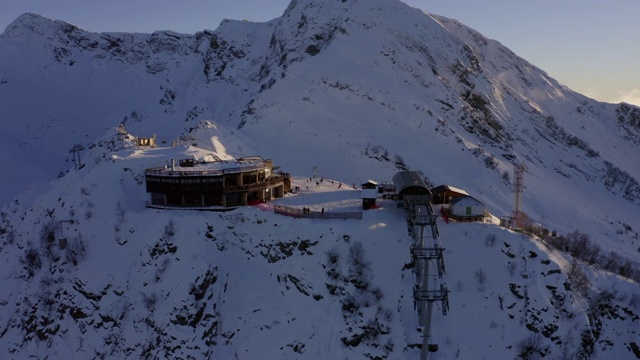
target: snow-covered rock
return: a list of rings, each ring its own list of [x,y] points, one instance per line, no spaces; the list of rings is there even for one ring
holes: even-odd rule
[[[317,221],[284,217],[262,208],[248,207],[225,213],[151,210],[145,207],[144,169],[180,157],[204,157],[213,153],[222,158],[261,155],[292,174],[304,192],[279,200],[293,206],[323,207],[328,211],[355,210],[360,196],[335,184],[358,184],[364,180],[389,181],[399,169],[418,170],[431,185],[450,184],[464,189],[497,216],[511,214],[513,161],[526,163],[522,209],[532,221],[576,241],[558,250],[536,237],[514,233],[491,224],[439,224],[446,257],[452,311],[434,319],[438,355],[448,358],[514,358],[528,352],[530,356],[611,358],[638,357],[640,341],[634,327],[640,303],[636,272],[639,258],[640,176],[640,109],[632,105],[599,103],[567,88],[508,49],[456,21],[424,13],[395,0],[335,1],[293,0],[281,17],[265,23],[224,20],[219,28],[190,35],[162,31],[151,34],[94,33],[28,13],[15,20],[0,37],[0,129],[6,140],[0,144],[2,195],[1,249],[4,286],[0,294],[0,341],[5,357],[160,358],[417,358],[421,341],[412,296],[413,279],[404,211],[388,200],[358,220]],[[157,136],[158,149],[122,148],[113,129],[122,123],[135,136]],[[367,288],[355,286],[352,257],[355,252],[366,265]],[[187,134],[198,147],[169,146]],[[321,185],[306,181],[315,169],[325,179]],[[586,244],[590,254],[577,254],[574,244]],[[59,250],[58,239],[67,238],[66,250]]]

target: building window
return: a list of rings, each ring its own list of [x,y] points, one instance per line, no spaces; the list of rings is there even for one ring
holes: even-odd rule
[[[252,191],[247,193],[247,202],[250,203],[256,202],[260,200],[259,196],[257,191]]]
[[[204,206],[222,206],[222,194],[218,193],[213,193],[211,194],[205,194],[204,197]]]
[[[241,193],[228,193],[230,194],[226,194],[226,205],[229,206],[237,205],[241,204]]]
[[[166,195],[167,203],[167,205],[182,206],[182,197],[180,194],[172,193],[171,193]]]
[[[256,172],[252,172],[250,173],[244,173],[243,176],[243,185],[248,185],[253,184],[258,182],[258,177]]]
[[[185,194],[184,197],[184,205],[187,206],[202,206],[202,196],[199,194]]]
[[[225,185],[228,187],[233,186],[237,186],[238,184],[237,179],[237,175],[233,174],[231,175],[229,175],[225,176]]]
[[[204,178],[202,179],[202,183],[213,184],[222,184],[222,177],[212,177],[210,178]]]
[[[151,196],[151,200],[152,204],[159,205],[166,205],[165,200],[165,196],[164,194],[156,193],[152,193]]]

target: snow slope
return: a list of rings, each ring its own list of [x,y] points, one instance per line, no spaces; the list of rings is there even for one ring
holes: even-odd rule
[[[420,338],[412,297],[413,281],[404,213],[394,202],[383,202],[378,210],[365,212],[362,220],[317,221],[283,217],[263,208],[244,208],[226,213],[152,210],[145,208],[144,168],[165,164],[169,158],[262,155],[293,174],[305,192],[279,200],[287,205],[323,207],[328,211],[352,211],[359,204],[357,191],[338,190],[334,183],[357,184],[366,179],[388,182],[399,169],[418,170],[432,185],[449,184],[465,189],[497,216],[511,214],[513,160],[526,162],[523,207],[529,218],[562,235],[578,230],[622,264],[639,261],[637,220],[640,214],[638,107],[600,103],[577,94],[499,44],[453,20],[423,13],[395,0],[329,2],[304,0],[292,1],[283,16],[266,23],[224,21],[218,29],[190,35],[161,32],[152,34],[92,33],[28,13],[17,19],[0,37],[0,128],[8,140],[0,144],[0,158],[11,171],[3,172],[2,248],[4,288],[0,294],[0,341],[6,357],[49,356],[59,357],[304,358],[418,358]],[[594,338],[593,358],[627,358],[637,353],[638,284],[583,262],[578,263],[589,284],[578,290],[571,255],[547,248],[542,241],[487,224],[441,224],[452,311],[435,319],[439,358],[515,358],[528,346],[537,350],[529,356],[586,357]],[[122,122],[133,135],[157,136],[163,147],[147,150],[121,149],[113,129]],[[365,291],[353,285],[352,253],[364,255],[369,286]],[[189,134],[199,147],[168,147],[175,138]],[[70,148],[83,144],[81,169],[74,168]],[[306,182],[314,166],[325,180],[320,188]],[[69,250],[59,251],[55,243],[60,236],[69,239]],[[521,277],[526,260],[528,278]]]
[[[8,357],[45,356],[60,358],[131,357],[160,358],[350,358],[373,357],[417,359],[420,339],[412,297],[413,279],[404,211],[392,200],[380,200],[378,209],[364,212],[362,220],[322,220],[300,219],[274,214],[269,207],[247,207],[224,213],[149,209],[144,207],[143,169],[167,157],[204,156],[210,152],[189,147],[140,150],[96,151],[98,157],[106,152],[110,156],[53,182],[53,189],[23,213],[16,206],[2,224],[11,230],[11,240],[3,236],[2,256],[7,263],[2,294],[1,341]],[[543,354],[572,356],[581,353],[582,333],[592,331],[600,318],[595,358],[628,357],[630,343],[637,341],[638,285],[592,267],[591,300],[575,294],[564,273],[569,255],[546,248],[541,241],[488,224],[439,224],[447,269],[445,279],[451,291],[451,308],[447,316],[435,314],[433,340],[440,345],[439,358],[515,358],[527,342],[536,343]],[[303,189],[276,202],[295,207],[325,208],[327,212],[358,211],[360,192],[326,177],[320,186],[299,175],[293,182]],[[367,270],[359,277],[369,284],[365,291],[354,286],[353,252],[360,253]],[[602,313],[595,313],[599,294],[611,294]],[[66,250],[58,250],[57,239],[62,235],[70,241]],[[344,344],[363,337],[357,345]],[[35,252],[38,262],[28,257]]]

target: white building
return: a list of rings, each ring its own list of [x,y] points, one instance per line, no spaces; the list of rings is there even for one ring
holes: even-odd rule
[[[461,196],[463,197],[452,198],[450,205],[450,211],[451,215],[459,217],[477,217],[484,216],[485,209],[485,205],[476,199],[470,196]]]

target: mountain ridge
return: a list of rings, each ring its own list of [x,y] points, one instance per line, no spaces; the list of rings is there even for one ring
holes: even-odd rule
[[[449,18],[426,14],[393,0],[331,2],[293,0],[280,18],[263,23],[224,20],[218,28],[188,35],[162,31],[151,34],[91,33],[70,25],[29,14],[20,17],[0,37],[0,98],[1,130],[10,141],[0,144],[2,161],[18,171],[5,173],[2,182],[15,187],[2,211],[2,255],[12,270],[5,274],[8,286],[1,294],[0,339],[14,355],[43,354],[51,348],[62,357],[71,353],[66,340],[88,357],[115,356],[252,357],[264,349],[270,356],[319,357],[326,348],[337,357],[416,357],[420,340],[411,299],[411,278],[403,212],[387,202],[357,223],[325,222],[285,218],[253,207],[215,215],[190,212],[164,212],[145,208],[144,168],[164,165],[169,158],[262,155],[293,174],[301,188],[311,186],[310,195],[282,199],[299,205],[320,198],[329,212],[358,206],[358,200],[325,185],[316,189],[306,180],[316,168],[319,176],[349,185],[368,179],[387,181],[400,169],[416,170],[432,185],[446,183],[461,187],[486,204],[489,211],[498,217],[511,214],[513,161],[526,162],[523,208],[531,220],[560,233],[583,232],[606,253],[638,263],[638,230],[634,221],[640,216],[639,109],[632,105],[599,103],[572,91],[498,43]],[[513,233],[489,224],[446,224],[440,221],[450,269],[453,325],[445,317],[436,319],[441,347],[447,356],[470,356],[476,346],[488,357],[516,357],[522,341],[537,339],[539,355],[585,352],[585,339],[557,342],[574,329],[590,329],[603,355],[627,356],[635,344],[633,326],[625,322],[637,313],[637,284],[587,264],[581,267],[592,285],[587,298],[571,287],[571,255],[548,248],[542,240]],[[362,243],[372,270],[368,279],[384,293],[362,291],[350,284],[348,255],[356,242]],[[114,128],[121,124],[138,137],[156,134],[161,147],[154,149],[120,148]],[[65,232],[74,251],[58,252],[49,240]],[[521,259],[534,252],[539,259],[530,261],[531,282],[520,277]],[[615,299],[614,321],[596,312],[608,310],[602,293]],[[329,276],[331,253],[341,258],[338,278]],[[181,137],[195,139],[197,147],[168,146]],[[503,349],[493,348],[486,331],[502,338]],[[305,311],[316,305],[326,310],[328,320]],[[463,325],[482,311],[481,328]],[[82,144],[80,168],[70,151]],[[245,296],[247,286],[264,295],[259,299]],[[22,191],[38,179],[44,184],[30,193]],[[363,314],[344,312],[356,304]],[[481,284],[479,272],[494,280]],[[520,298],[527,287],[533,300]]]
[[[534,174],[550,172],[572,180],[557,183],[562,192],[575,192],[572,181],[600,184],[601,189],[635,205],[640,203],[636,144],[640,138],[640,112],[635,106],[597,103],[567,89],[496,42],[485,38],[453,20],[424,14],[401,3],[382,1],[378,3],[336,4],[340,16],[331,17],[322,3],[293,1],[282,18],[263,23],[224,21],[219,31],[185,35],[162,32],[151,34],[90,34],[70,25],[27,14],[16,21],[26,28],[56,29],[53,33],[67,35],[69,44],[103,44],[74,50],[54,46],[47,61],[20,62],[22,69],[47,68],[44,84],[34,87],[38,72],[21,70],[9,55],[0,69],[4,82],[0,87],[4,122],[3,131],[10,139],[5,152],[7,162],[25,164],[24,179],[52,179],[52,169],[60,176],[65,172],[60,159],[70,164],[70,148],[81,142],[88,146],[108,128],[124,122],[132,133],[148,136],[162,128],[160,136],[165,142],[196,127],[200,119],[214,118],[219,125],[235,127],[247,138],[261,139],[248,150],[233,149],[236,156],[260,153],[282,159],[283,165],[298,171],[309,167],[307,158],[330,170],[333,159],[342,156],[371,158],[372,151],[385,151],[405,166],[420,170],[436,184],[451,180],[483,192],[482,180],[475,183],[455,175],[455,167],[449,167],[444,175],[438,167],[426,170],[416,155],[423,153],[451,157],[459,164],[469,164],[504,186],[501,192],[510,191],[511,158],[517,157],[527,162]],[[544,198],[543,183],[529,183],[537,198],[525,203],[536,206],[527,211],[560,219],[559,214],[543,209],[554,197]],[[407,141],[400,145],[388,142],[377,127],[390,126],[401,129]],[[279,138],[307,135],[306,157],[293,158],[287,155],[298,152],[297,141],[279,142]],[[489,205],[504,215],[511,211],[509,194]],[[254,45],[247,41],[264,28],[273,29],[272,35],[260,35],[256,46],[267,50],[251,55]],[[401,12],[412,15],[394,31],[388,15]],[[358,131],[349,139],[334,136],[335,132],[349,122]],[[73,135],[75,143],[65,143],[45,134],[62,130]],[[75,73],[90,77],[68,86],[62,79]],[[346,17],[344,11],[353,7],[370,18],[359,22],[358,16]],[[24,188],[33,181],[15,181],[15,174],[8,173],[9,185]],[[360,106],[361,115],[344,122],[344,115],[354,106]],[[364,36],[383,41],[379,44],[371,40],[366,48],[351,41]],[[98,82],[108,93],[84,91],[85,86]],[[435,134],[440,139],[419,150],[414,147]],[[349,183],[368,177],[366,169],[359,169]],[[323,19],[328,14],[329,23],[307,24],[305,18]],[[38,157],[38,146],[46,147],[54,156]],[[388,170],[372,170],[372,175],[390,177]],[[4,41],[2,47],[18,50],[20,45]],[[56,95],[52,88],[62,85],[65,96]],[[379,84],[394,84],[394,92],[385,91]],[[281,98],[298,99],[282,108]],[[472,159],[454,149],[459,147],[472,153]],[[109,74],[113,71],[126,74],[122,80]],[[310,120],[298,121],[299,115],[307,112]],[[28,123],[27,131],[11,124]],[[325,129],[314,129],[315,123],[326,123]],[[541,153],[540,143],[554,151]],[[144,45],[148,50],[140,52],[132,49]],[[427,29],[411,33],[405,31],[412,28]],[[10,93],[20,100],[9,103]],[[324,139],[332,139],[333,145],[327,147]],[[316,105],[311,95],[322,98]],[[435,128],[434,133],[425,130],[424,126]],[[45,24],[28,26],[29,21]],[[376,71],[389,65],[389,71]],[[579,214],[568,222],[579,221]],[[630,216],[623,223],[633,223]],[[20,27],[11,25],[13,33]],[[254,30],[238,32],[238,28]],[[318,138],[318,130],[326,132]]]

